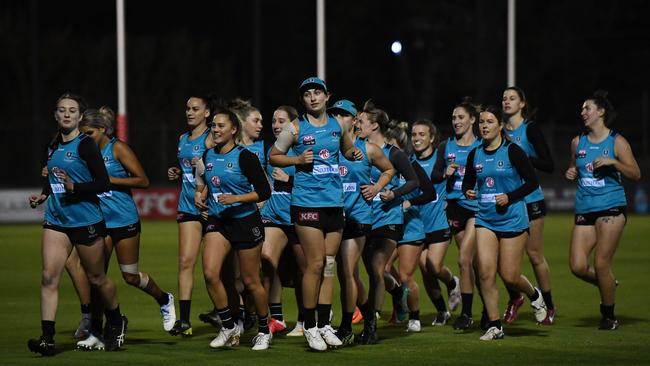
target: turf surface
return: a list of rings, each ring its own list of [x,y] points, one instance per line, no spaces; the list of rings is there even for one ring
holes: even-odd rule
[[[113,259],[109,275],[116,280],[122,311],[130,318],[124,351],[112,353],[75,351],[72,336],[79,319],[79,304],[69,279],[65,274],[61,284],[56,341],[58,352],[56,357],[45,359],[29,352],[26,346],[27,339],[40,335],[39,309],[40,259],[40,225],[0,226],[0,247],[4,256],[0,269],[0,321],[4,331],[0,333],[0,365],[40,364],[44,365],[133,364],[172,365],[194,364],[245,365],[331,364],[382,365],[447,364],[472,365],[509,365],[566,364],[573,365],[650,364],[650,333],[646,327],[650,324],[650,292],[647,285],[649,270],[647,264],[650,257],[650,216],[631,216],[614,261],[614,273],[621,284],[618,289],[616,309],[621,325],[618,331],[606,332],[597,330],[599,299],[597,289],[573,277],[568,267],[568,246],[573,217],[566,215],[553,215],[547,218],[545,231],[546,255],[552,274],[554,301],[558,309],[555,326],[536,326],[527,300],[516,323],[505,328],[506,339],[495,342],[482,342],[477,339],[482,333],[477,329],[468,333],[457,333],[449,326],[434,328],[430,326],[434,313],[433,307],[426,297],[421,298],[422,333],[405,334],[405,325],[388,325],[386,321],[390,313],[390,296],[386,297],[382,319],[379,323],[380,344],[372,346],[356,346],[320,354],[308,351],[304,338],[275,337],[271,351],[252,352],[247,345],[254,332],[245,333],[240,347],[230,350],[212,350],[207,345],[215,334],[214,329],[198,320],[198,313],[211,308],[203,283],[199,265],[196,269],[195,286],[192,309],[194,336],[190,338],[173,337],[163,332],[157,305],[154,300],[123,282]],[[150,274],[162,288],[176,292],[177,256],[177,228],[175,222],[143,222],[140,268]],[[285,316],[292,322],[296,316],[292,289],[285,289]],[[446,262],[456,272],[457,249],[450,247]],[[333,326],[340,321],[338,295],[334,305],[335,316]],[[479,301],[475,299],[474,310],[476,324],[480,317]],[[501,309],[505,303],[505,291],[500,285]],[[524,264],[525,273],[533,280],[529,263]],[[355,332],[360,332],[360,326],[355,326]]]

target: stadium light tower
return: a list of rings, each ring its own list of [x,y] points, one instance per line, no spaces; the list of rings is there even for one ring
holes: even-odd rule
[[[118,87],[118,111],[116,121],[116,125],[117,137],[124,142],[128,142],[128,125],[126,111],[126,76],[125,53],[125,31],[124,8],[124,0],[116,0],[117,35],[117,43]]]
[[[317,75],[320,79],[325,80],[325,38],[325,0],[317,0]]]
[[[516,15],[515,0],[508,0],[508,9],[507,22],[508,26],[507,45],[507,86],[514,86],[516,82],[516,58],[515,54],[516,50],[515,44],[516,38]]]

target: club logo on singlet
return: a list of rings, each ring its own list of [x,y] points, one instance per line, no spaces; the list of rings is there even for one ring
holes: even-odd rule
[[[260,156],[260,152],[256,151],[254,153],[258,159]]]
[[[521,142],[521,138],[522,137],[518,136],[517,135],[516,140],[518,143]]]
[[[231,169],[233,168],[233,164],[232,162],[228,162],[226,166],[227,166],[227,169]]]
[[[211,181],[213,185],[213,186],[218,187],[219,187],[221,182],[220,183],[220,178],[217,176],[213,176],[211,179]]]
[[[466,167],[461,165],[460,167],[459,165],[457,171],[460,176],[463,177],[464,177],[466,168],[464,168]]]
[[[187,159],[183,159],[183,166],[187,168],[190,168],[191,166],[191,162]]]
[[[494,179],[491,177],[487,177],[485,181],[487,187],[489,188],[493,188],[495,183]]]
[[[345,176],[348,174],[348,168],[345,166],[341,166],[343,165],[339,166],[339,172],[340,176],[344,177]]]
[[[71,153],[73,152],[70,151],[66,152],[66,156],[67,158],[71,158],[73,154]]]
[[[302,140],[303,145],[313,145],[316,143],[315,136],[313,135],[305,135],[303,138],[303,142]]]
[[[319,151],[319,156],[324,160],[328,159],[330,157],[330,153],[329,150],[325,149],[323,149]]]
[[[194,151],[199,151],[200,147],[199,145],[195,145],[193,148]]]
[[[108,156],[104,156],[103,159],[104,163],[107,163],[109,161],[109,157]]]
[[[483,165],[481,164],[476,164],[475,167],[476,173],[481,173],[483,170]]]
[[[206,171],[210,171],[212,170],[214,165],[212,164],[214,163],[208,163],[206,166]]]
[[[448,153],[447,158],[447,162],[450,163],[451,163],[455,162],[456,157],[455,153]]]
[[[603,151],[603,155],[606,156],[608,155],[609,151],[608,149],[604,149]]]
[[[582,149],[584,150],[579,150],[577,154],[578,158],[585,158],[586,156],[586,150]]]
[[[503,168],[504,166],[504,161],[500,160],[497,163],[498,168]]]
[[[590,162],[585,165],[585,167],[588,172],[593,173],[593,164]]]

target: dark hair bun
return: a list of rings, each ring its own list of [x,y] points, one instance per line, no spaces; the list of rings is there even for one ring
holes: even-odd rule
[[[593,94],[594,97],[601,98],[607,98],[608,94],[608,91],[603,89],[597,89]]]

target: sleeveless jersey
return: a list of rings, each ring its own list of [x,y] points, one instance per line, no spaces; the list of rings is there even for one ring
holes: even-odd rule
[[[48,182],[51,188],[51,193],[47,202],[47,207],[44,214],[44,220],[51,224],[67,228],[85,226],[95,224],[103,220],[97,196],[91,195],[92,199],[82,199],[78,194],[65,192],[64,184],[57,177],[60,171],[65,171],[74,183],[90,182],[92,177],[85,161],[79,156],[78,147],[82,140],[89,138],[86,134],[81,133],[69,142],[59,142],[55,149],[48,152],[48,160],[47,164],[48,174]]]
[[[379,192],[373,199],[372,204],[372,217],[373,215],[372,230],[387,225],[402,225],[404,220],[401,205],[402,200],[399,199],[384,203],[380,198]],[[385,190],[393,190],[399,186],[399,181],[400,177],[397,173],[390,182],[386,185]],[[381,171],[375,167],[372,167],[371,172],[371,183],[375,184],[378,180],[381,174]],[[385,144],[382,149],[386,157],[389,158],[391,151],[395,147],[389,144]]]
[[[209,187],[208,203],[209,209],[209,215],[221,218],[239,218],[247,216],[256,211],[257,207],[255,203],[241,203],[239,202],[227,205],[218,203],[218,197],[222,194],[228,194],[237,195],[249,193],[253,191],[251,184],[243,174],[239,162],[241,152],[246,149],[239,145],[235,145],[233,149],[225,154],[216,153],[214,148],[208,150],[204,153],[203,158],[205,166],[205,173],[204,177],[206,185]]]
[[[106,227],[110,229],[131,225],[139,221],[139,217],[137,208],[134,202],[129,188],[124,188],[119,190],[112,190],[98,194],[101,208],[106,223]],[[110,141],[101,151],[102,157],[109,176],[110,177],[126,178],[130,176],[123,166],[113,155],[113,147],[116,141],[114,137]]]
[[[478,206],[476,201],[468,200],[464,195],[462,191],[462,183],[465,173],[465,166],[467,161],[467,157],[470,151],[481,144],[477,138],[470,146],[459,146],[454,138],[450,137],[447,142],[445,149],[445,168],[453,163],[459,164],[453,176],[446,178],[453,182],[450,188],[447,192],[447,200],[458,200],[459,205],[472,211],[478,211]]]
[[[424,225],[417,206],[412,206],[407,209],[403,210],[404,214],[403,222],[404,228],[403,238],[398,242],[402,243],[406,243],[425,239],[425,234]],[[422,192],[420,188],[417,188],[401,197],[402,202],[419,196]],[[406,180],[401,175],[399,182],[400,186],[406,183]],[[414,156],[410,158],[411,164],[415,160]]]
[[[511,163],[508,152],[509,147],[512,143],[505,140],[496,151],[486,151],[483,146],[476,147],[474,162],[477,179],[477,199],[479,210],[476,216],[476,225],[485,227],[495,231],[513,232],[527,229],[529,224],[526,205],[523,199],[510,202],[506,207],[498,207],[495,199],[496,195],[514,191],[522,185],[523,181],[515,168]]]
[[[267,166],[267,153],[265,152],[264,141],[262,140],[255,140],[252,144],[248,145],[240,145],[242,146],[256,155],[263,169],[266,170]]]
[[[280,225],[291,225],[290,208],[292,196],[292,190],[288,185],[288,183],[280,189],[276,185],[272,175],[274,167],[269,164],[266,167],[267,176],[271,184],[272,190],[271,196],[261,210],[261,215],[264,219],[269,220],[275,224]],[[282,167],[281,169],[291,177],[295,176],[295,166]],[[292,148],[290,148],[286,155],[292,157],[296,155]]]
[[[296,166],[296,171],[292,196],[292,205],[303,207],[343,207],[343,196],[341,178],[339,172],[339,163],[340,143],[342,131],[336,119],[328,115],[327,123],[323,126],[316,127],[311,124],[305,114],[299,118],[299,132],[297,141],[294,145],[294,151],[298,156],[308,149],[313,149],[313,163],[309,164]]]
[[[430,233],[435,231],[444,230],[449,228],[445,209],[446,187],[445,189],[446,181],[441,182],[433,185],[433,187],[436,192],[437,196],[434,201],[416,207],[423,222],[425,233]],[[434,150],[431,156],[421,160],[416,158],[417,163],[422,167],[429,178],[435,164],[435,158],[437,155],[437,150]]]
[[[195,156],[201,157],[206,150],[205,141],[209,133],[209,128],[202,134],[193,140],[189,139],[190,133],[188,132],[182,135],[179,141],[177,157],[178,157],[179,165],[182,171],[182,182],[181,191],[179,195],[178,211],[194,215],[200,214],[194,203],[194,195],[196,186],[194,178],[193,168],[191,164],[192,160]]]
[[[522,124],[518,128],[514,130],[510,130],[504,129],[513,142],[517,144],[525,152],[528,157],[537,158],[537,153],[533,146],[528,139],[527,134],[527,129],[529,125],[529,121],[524,120]],[[540,201],[544,199],[543,191],[542,191],[541,186],[534,191],[525,197],[525,202],[530,203]]]
[[[344,196],[344,210],[346,220],[350,220],[362,224],[372,224],[372,211],[370,202],[365,200],[361,192],[361,186],[370,184],[371,180],[371,166],[367,155],[366,142],[360,138],[355,141],[355,147],[363,152],[364,156],[362,160],[357,160],[351,161],[344,157],[340,158],[340,164],[339,169],[342,181]]]
[[[593,169],[593,161],[599,157],[604,157],[615,158],[615,139],[618,134],[612,130],[609,136],[601,142],[597,143],[590,142],[586,134],[581,134],[576,150],[576,167],[579,174],[575,202],[575,212],[580,214],[600,211],[615,207],[626,206],[627,204],[624,189],[622,183],[621,173],[610,166],[602,167],[598,169]]]

